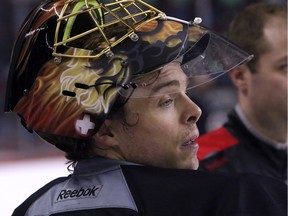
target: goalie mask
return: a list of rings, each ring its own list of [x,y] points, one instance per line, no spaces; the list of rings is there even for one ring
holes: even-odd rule
[[[132,93],[139,88],[144,88],[148,84],[155,81],[162,67],[172,61],[179,61],[188,81],[187,91],[200,84],[196,81],[198,76],[206,76],[208,81],[219,76],[235,67],[248,61],[251,56],[220,36],[201,26],[197,20],[190,22],[167,16],[163,12],[140,0],[112,0],[103,2],[95,0],[60,0],[44,2],[31,12],[24,22],[17,37],[12,55],[6,95],[5,110],[18,113],[26,129],[34,131],[48,141],[65,151],[70,146],[63,147],[63,138],[86,140],[95,134],[115,104],[115,100],[120,96],[128,99],[132,97],[148,97],[151,93],[141,95]],[[138,80],[146,80],[143,84]]]

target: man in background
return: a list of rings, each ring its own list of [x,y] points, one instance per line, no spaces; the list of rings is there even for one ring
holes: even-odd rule
[[[203,135],[198,138],[198,142],[200,145],[198,156],[200,160],[200,169],[218,171],[255,173],[287,181],[287,5],[260,3],[250,5],[237,15],[231,23],[228,33],[229,38],[243,49],[254,55],[254,58],[249,62],[230,71],[230,77],[237,90],[238,98],[239,101],[235,108],[228,114],[228,120],[222,127]]]

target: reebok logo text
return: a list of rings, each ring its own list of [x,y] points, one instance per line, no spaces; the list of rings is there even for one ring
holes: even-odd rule
[[[57,197],[56,202],[61,201],[73,199],[82,198],[89,198],[96,197],[98,194],[101,188],[101,186],[92,186],[90,187],[82,187],[79,189],[69,189],[61,190]]]

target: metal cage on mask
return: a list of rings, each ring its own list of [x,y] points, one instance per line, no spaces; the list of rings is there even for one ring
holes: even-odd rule
[[[53,55],[56,56],[55,60],[56,62],[61,61],[61,57],[86,58],[99,58],[104,54],[109,57],[113,55],[111,48],[115,46],[127,38],[129,38],[133,41],[137,41],[139,38],[135,32],[143,26],[153,20],[160,19],[164,19],[166,15],[164,13],[141,0],[105,0],[106,4],[96,0],[81,0],[79,1],[71,0],[66,2],[57,20],[57,24],[53,49]],[[61,46],[69,46],[83,48],[83,44],[87,37],[88,36],[95,33],[101,35],[103,42],[90,56],[80,55],[71,55],[61,52]],[[111,38],[105,33],[105,29],[118,24],[121,24],[127,28],[127,31],[116,39],[115,38]],[[77,19],[82,16],[86,23],[80,23],[76,24]],[[78,24],[81,24],[81,30]]]
[[[125,73],[121,76],[105,77],[100,79],[93,83],[76,83],[74,88],[84,89],[97,88],[105,86],[117,88],[119,93],[126,97],[139,97],[132,93],[136,88],[148,86],[146,82],[140,84],[130,80],[138,79],[147,73],[151,77],[151,71],[156,71],[166,64],[176,59],[181,59],[182,68],[187,76],[188,82],[187,91],[192,88],[216,78],[240,64],[250,60],[252,57],[242,50],[225,39],[205,28],[199,25],[198,20],[190,22],[167,16],[161,11],[140,0],[133,0],[111,1],[104,4],[100,2],[87,0],[77,1],[67,1],[60,14],[57,23],[53,53],[56,63],[60,63],[62,57],[99,59],[108,58],[107,62],[111,62],[116,58],[121,58],[121,71]],[[68,54],[61,51],[61,47],[65,47],[83,48],[90,35],[100,35],[100,41],[94,48],[91,46],[86,48],[91,50],[88,55]],[[171,31],[163,41],[160,37],[154,44],[149,43],[147,37],[159,37],[160,34],[165,34],[167,30],[164,21],[173,23],[170,28],[181,25],[181,30],[175,31]],[[125,28],[123,32],[110,36],[108,29],[115,26],[121,26]],[[137,53],[135,50],[145,43],[147,48],[150,52]],[[62,92],[68,96],[75,96],[75,92],[67,91]],[[166,45],[172,41],[178,40],[173,48]],[[85,22],[85,26],[81,25],[81,29],[78,28],[82,17]],[[151,23],[156,23],[149,31],[145,30],[145,26],[152,26]],[[119,53],[124,54],[124,58],[117,55]],[[157,54],[155,49],[160,47]],[[157,58],[157,62],[150,61]],[[157,75],[152,75],[152,77],[157,77]],[[198,79],[200,75],[203,79]]]

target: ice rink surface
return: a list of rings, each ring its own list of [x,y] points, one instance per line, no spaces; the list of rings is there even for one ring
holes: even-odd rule
[[[47,183],[56,178],[69,175],[65,158],[63,157],[52,157],[54,158],[37,159],[29,160],[7,161],[0,163],[0,191],[1,195],[0,200],[0,216],[10,216],[16,207],[20,204],[29,196],[34,192]]]

